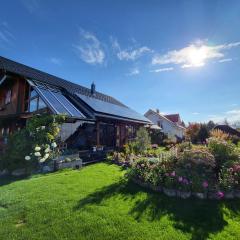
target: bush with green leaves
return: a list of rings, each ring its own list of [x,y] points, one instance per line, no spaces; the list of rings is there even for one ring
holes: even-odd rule
[[[191,150],[192,149],[192,145],[191,142],[184,142],[177,144],[177,146],[178,152],[184,152],[186,150]]]
[[[7,147],[2,157],[1,155],[1,162],[0,169],[7,169],[10,171],[14,170],[18,168],[24,168],[29,171],[30,171],[32,167],[36,165],[36,161],[34,161],[30,162],[25,160],[25,156],[29,154],[29,151],[32,147],[32,140],[30,136],[28,131],[25,129],[23,129],[19,131],[14,133],[9,137]]]
[[[138,153],[142,153],[148,149],[150,148],[151,142],[149,134],[145,127],[140,127],[136,134],[135,146],[136,150]]]
[[[155,129],[151,129],[149,133],[150,133],[151,144],[154,144],[163,145],[163,140],[167,138],[167,137],[161,130]]]
[[[22,129],[10,136],[5,153],[1,160],[1,168],[4,169],[13,170],[19,168],[24,168],[30,170],[35,167],[40,163],[55,157],[57,153],[56,148],[57,144],[56,143],[57,137],[59,133],[59,128],[61,124],[65,121],[65,115],[56,115],[44,114],[42,115],[36,115],[27,121],[26,127]]]
[[[226,164],[230,161],[238,161],[239,159],[239,153],[237,150],[236,146],[229,141],[227,141],[212,137],[208,139],[208,147],[211,153],[214,155],[216,163],[217,170],[219,170],[222,166]]]

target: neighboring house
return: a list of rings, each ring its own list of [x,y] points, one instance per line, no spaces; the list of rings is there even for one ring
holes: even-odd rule
[[[135,136],[136,130],[141,126],[152,123],[147,118],[129,108],[119,101],[112,97],[96,91],[94,83],[90,89],[43,72],[5,58],[0,57],[0,144],[4,145],[7,141],[9,134],[25,126],[27,120],[37,113],[63,114],[67,114],[67,122],[62,126],[61,133],[61,138],[69,147],[79,149],[90,149],[94,146],[116,147],[120,147]]]
[[[233,128],[228,125],[218,125],[213,128],[216,129],[217,129],[222,131],[230,135],[240,137],[240,132],[237,130]]]
[[[179,114],[165,115],[161,114],[158,109],[155,111],[151,109],[150,109],[143,115],[146,117],[161,128],[163,133],[169,137],[167,138],[169,138],[175,141],[178,140],[183,139],[185,135],[185,130],[184,123],[182,122],[180,117]]]

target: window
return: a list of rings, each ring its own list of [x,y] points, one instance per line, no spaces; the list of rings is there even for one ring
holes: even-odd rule
[[[40,97],[39,96],[38,105],[38,109],[42,109],[46,107],[46,105]]]
[[[8,89],[5,95],[5,99],[4,102],[5,104],[9,104],[11,102],[11,98],[12,92],[10,88],[9,91]]]
[[[30,100],[29,111],[32,112],[37,111],[38,107],[38,98],[34,98]]]
[[[29,112],[34,112],[47,107],[46,105],[35,90],[31,88],[30,91],[30,97],[29,106],[28,108]]]

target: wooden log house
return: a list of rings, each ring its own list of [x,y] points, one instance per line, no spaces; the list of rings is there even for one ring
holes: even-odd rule
[[[2,57],[0,57],[0,150],[6,144],[9,135],[25,126],[27,120],[33,116],[33,114],[47,112],[53,114],[61,114],[63,113],[67,115],[67,121],[63,124],[60,135],[62,140],[70,148],[82,150],[90,149],[95,146],[100,146],[112,148],[120,147],[131,139],[135,137],[136,130],[141,126],[152,123],[147,118],[136,112],[119,101],[112,97],[96,91],[94,83],[90,89],[52,75]]]

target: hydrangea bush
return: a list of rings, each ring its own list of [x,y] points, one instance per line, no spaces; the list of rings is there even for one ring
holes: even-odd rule
[[[26,127],[13,134],[10,138],[7,147],[6,151],[4,155],[1,160],[1,168],[10,170],[11,171],[20,168],[24,168],[30,172],[32,168],[36,168],[39,164],[56,157],[58,153],[56,141],[60,130],[60,126],[65,120],[65,115],[56,115],[44,114],[42,115],[36,115],[27,121]]]

